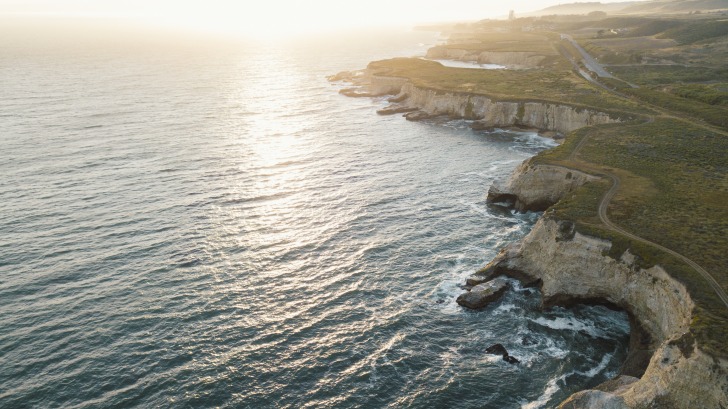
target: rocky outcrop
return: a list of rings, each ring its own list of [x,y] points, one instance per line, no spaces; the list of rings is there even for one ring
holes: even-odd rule
[[[573,223],[547,217],[541,219],[521,242],[505,248],[493,262],[480,272],[480,276],[489,277],[506,273],[528,282],[540,282],[544,306],[587,301],[609,303],[626,309],[648,334],[651,341],[648,347],[653,354],[644,372],[639,380],[629,378],[618,387],[583,391],[571,397],[562,407],[575,408],[706,407],[728,407],[728,362],[716,360],[702,352],[690,333],[693,305],[690,295],[684,286],[672,278],[659,265],[644,270],[634,263],[635,258],[627,251],[616,260],[608,255],[611,245],[609,241],[580,234],[575,231]]]
[[[518,359],[510,355],[509,354],[506,349],[502,344],[497,343],[486,348],[485,352],[488,354],[501,355],[503,360],[511,364],[516,364],[520,362]]]
[[[364,96],[372,97],[388,95],[395,95],[400,92],[404,84],[408,81],[406,78],[389,76],[382,76],[376,75],[366,68],[365,70],[347,71],[343,71],[327,77],[330,82],[345,82],[350,83],[356,87],[352,88],[345,88],[339,91],[342,94],[355,97]]]
[[[542,211],[554,204],[568,193],[587,182],[597,179],[597,177],[575,170],[570,170],[563,167],[531,164],[531,161],[524,161],[504,184],[494,183],[489,190],[487,200],[490,203],[506,202],[520,212],[531,211]]]
[[[512,69],[517,69],[538,68],[546,57],[544,55],[532,52],[499,52],[475,50],[464,48],[458,48],[451,46],[437,46],[429,49],[426,56],[431,59],[446,59],[471,62],[476,62],[480,64],[496,64],[505,66]]]
[[[493,302],[497,301],[509,287],[507,280],[500,278],[481,284],[477,285],[468,291],[460,295],[456,300],[457,303],[462,306],[471,309],[479,309],[484,307]]]

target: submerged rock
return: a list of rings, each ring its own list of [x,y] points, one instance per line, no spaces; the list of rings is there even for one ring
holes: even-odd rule
[[[503,355],[503,360],[511,364],[516,364],[520,363],[520,361],[514,357],[509,355],[505,355],[504,357]]]
[[[509,286],[508,282],[503,278],[497,278],[497,279],[481,284],[477,285],[467,292],[460,295],[456,301],[461,306],[472,309],[478,309],[484,307],[490,303],[498,300],[502,296]]]

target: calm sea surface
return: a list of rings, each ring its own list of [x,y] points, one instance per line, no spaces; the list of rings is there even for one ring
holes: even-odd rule
[[[571,393],[615,376],[625,355],[629,327],[625,315],[596,306],[539,312],[540,293],[514,284],[503,300],[479,312],[466,311],[454,303],[464,279],[494,256],[499,248],[526,235],[539,214],[518,215],[485,205],[485,193],[493,180],[506,177],[520,162],[553,143],[530,133],[475,133],[462,121],[408,122],[398,116],[382,117],[375,114],[385,100],[343,98],[324,76],[346,69],[363,68],[370,59],[421,54],[436,40],[431,33],[389,32],[358,38],[332,37],[314,46],[305,43],[212,47],[27,46],[4,41],[0,62],[0,408],[84,408],[107,407],[380,408],[524,408],[551,407]],[[521,363],[513,366],[483,351],[493,343],[502,343]]]

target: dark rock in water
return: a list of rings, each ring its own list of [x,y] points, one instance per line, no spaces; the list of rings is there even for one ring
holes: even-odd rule
[[[502,344],[498,343],[493,345],[492,345],[485,350],[486,353],[496,355],[508,356],[507,350],[506,349]]]
[[[417,108],[398,105],[393,105],[376,111],[380,115],[391,115],[401,113],[406,113],[416,111],[419,109]]]
[[[431,115],[423,111],[421,111],[417,110],[417,111],[410,112],[404,115],[405,118],[410,121],[417,121],[427,119],[431,117]]]
[[[503,278],[499,278],[476,286],[469,291],[460,295],[456,301],[461,306],[472,309],[478,309],[484,307],[490,303],[498,300],[502,296],[509,286],[507,281]]]
[[[446,300],[440,299],[439,299],[435,302],[438,304],[443,304],[445,301]]]
[[[511,364],[516,364],[520,363],[520,361],[514,357],[509,355],[505,355],[504,357],[503,355],[503,360]]]
[[[523,296],[528,296],[532,295],[532,291],[530,290],[524,290],[522,293],[525,295]]]
[[[501,355],[503,360],[511,364],[516,364],[521,362],[514,357],[509,355],[505,347],[501,344],[497,343],[497,344],[492,345],[485,350],[486,353],[496,355]]]

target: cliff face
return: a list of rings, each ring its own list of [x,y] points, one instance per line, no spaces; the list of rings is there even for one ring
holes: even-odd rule
[[[390,77],[372,75],[368,77],[369,81],[369,92],[374,95],[393,95],[399,93],[407,81],[407,78],[395,77]]]
[[[618,261],[606,255],[611,245],[608,241],[582,235],[573,231],[572,223],[550,219],[541,219],[530,234],[519,243],[506,248],[489,267],[491,275],[506,272],[528,281],[541,280],[545,305],[582,300],[603,300],[627,309],[650,336],[652,348],[656,349],[641,379],[626,377],[620,388],[582,391],[569,398],[561,407],[576,408],[703,407],[728,407],[728,363],[715,361],[701,351],[689,333],[693,304],[687,290],[658,266],[645,270],[633,264],[634,258],[626,251]]]
[[[439,46],[428,49],[427,58],[436,59],[447,59],[472,62],[476,62],[482,64],[496,64],[505,66],[514,69],[518,69],[537,68],[545,58],[546,56],[531,52],[504,52],[478,51]]]
[[[575,231],[573,223],[544,217],[521,242],[508,247],[479,274],[490,276],[505,273],[528,282],[541,283],[544,306],[582,301],[608,302],[628,310],[634,322],[629,356],[622,373],[642,377],[621,376],[603,388],[578,392],[561,405],[569,408],[716,407],[728,407],[728,362],[716,360],[702,352],[689,331],[692,318],[693,303],[685,287],[671,277],[659,266],[643,270],[634,263],[635,258],[627,250],[617,261],[607,255],[612,245],[609,241],[583,235]],[[490,188],[489,200],[507,199],[522,209],[549,207],[570,191],[595,178],[583,173],[553,166],[535,165],[526,160],[503,186]],[[645,360],[649,362],[643,372]]]
[[[429,115],[449,115],[455,117],[479,120],[488,126],[524,126],[553,131],[564,134],[579,128],[591,125],[609,123],[622,122],[617,118],[612,118],[608,114],[586,109],[579,109],[571,106],[537,102],[517,102],[495,101],[485,96],[460,93],[441,92],[435,90],[417,87],[409,82],[405,82],[397,99],[401,101],[402,105],[418,108]],[[377,82],[375,78],[373,85]]]
[[[531,165],[529,161],[525,161],[517,168],[509,179],[503,184],[495,183],[488,192],[488,202],[508,202],[514,206],[517,211],[542,211],[554,204],[568,193],[587,182],[598,178],[579,171],[566,169],[562,167],[541,165]]]

